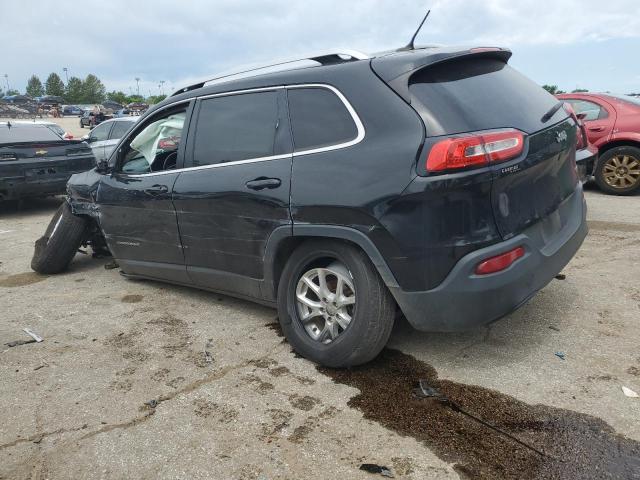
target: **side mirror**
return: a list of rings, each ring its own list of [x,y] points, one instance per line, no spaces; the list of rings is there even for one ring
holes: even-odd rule
[[[578,119],[584,121],[586,119],[587,115],[587,113],[585,112],[581,113],[578,113],[576,116]]]
[[[97,162],[96,167],[95,169],[97,173],[104,174],[108,174],[110,173],[112,169],[109,163],[108,159],[102,159]]]

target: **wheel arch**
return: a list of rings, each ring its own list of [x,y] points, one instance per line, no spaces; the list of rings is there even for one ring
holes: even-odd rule
[[[599,155],[602,155],[606,152],[612,149],[620,147],[631,147],[640,148],[640,133],[637,139],[633,138],[616,138],[612,139],[599,147]]]
[[[365,253],[374,265],[386,285],[391,289],[399,288],[397,281],[377,247],[365,234],[353,228],[333,225],[311,225],[307,224],[282,227],[277,229],[271,234],[265,248],[264,260],[265,298],[276,299],[279,281],[289,255],[300,245],[307,240],[314,239],[340,240],[353,245],[357,247]]]

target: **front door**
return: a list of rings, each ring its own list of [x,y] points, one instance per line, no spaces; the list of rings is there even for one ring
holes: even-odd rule
[[[291,224],[289,204],[292,150],[283,88],[215,97],[199,100],[193,113],[185,160],[185,169],[175,182],[173,199],[178,215],[178,221],[189,277],[199,286],[257,298],[262,298],[263,260],[266,243],[274,229]]]
[[[186,103],[157,113],[133,130],[120,149],[113,153],[116,157],[114,171],[103,178],[98,189],[97,202],[100,210],[99,219],[108,247],[125,273],[174,281],[189,284],[178,230],[176,212],[172,202],[173,187],[180,174],[175,168],[182,165],[184,150],[181,140],[186,119],[190,113],[190,105]]]

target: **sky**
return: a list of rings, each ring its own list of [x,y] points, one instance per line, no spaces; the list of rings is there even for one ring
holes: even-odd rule
[[[81,0],[3,0],[0,16],[0,80],[3,90],[9,85],[23,92],[29,77],[35,73],[43,81],[54,70],[65,80],[64,66],[70,76],[84,77],[91,72],[102,80],[107,89],[135,93],[137,76],[141,95],[170,93],[185,85],[240,66],[341,48],[372,52],[400,47],[406,44],[429,7],[432,11],[415,44],[434,44],[508,47],[514,52],[510,64],[540,84],[555,84],[565,91],[577,88],[623,93],[640,92],[640,0],[329,0],[208,0],[111,0],[96,2]]]

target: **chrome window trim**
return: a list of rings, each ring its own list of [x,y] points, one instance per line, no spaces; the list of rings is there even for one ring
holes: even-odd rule
[[[287,89],[314,88],[324,88],[331,91],[340,99],[351,116],[357,128],[357,134],[355,138],[346,142],[327,146],[293,152],[294,156],[306,155],[330,151],[349,147],[359,143],[365,138],[365,129],[356,111],[339,89],[327,84],[301,84],[299,85],[294,85],[286,86]]]
[[[254,158],[214,164],[208,165],[194,166],[156,172],[140,173],[135,173],[117,172],[118,174],[130,177],[155,176],[230,166],[291,158],[298,156],[320,153],[349,147],[360,143],[364,138],[366,133],[361,120],[354,108],[340,90],[330,84],[315,83],[293,85],[253,88],[219,93],[215,94],[196,96],[189,99],[185,99],[168,104],[157,110],[154,114],[176,105],[184,103],[188,103],[193,100],[203,100],[220,97],[268,91],[275,91],[285,89],[318,88],[324,88],[330,90],[340,99],[351,116],[357,128],[357,134],[355,138],[346,142],[322,147],[294,152],[286,154]]]

